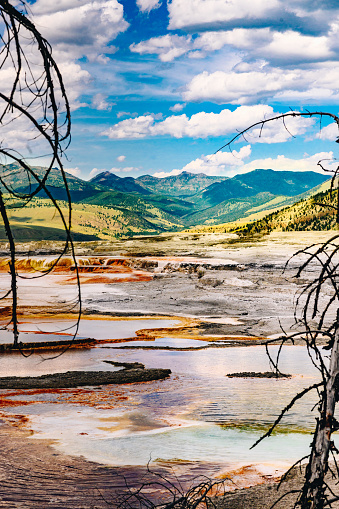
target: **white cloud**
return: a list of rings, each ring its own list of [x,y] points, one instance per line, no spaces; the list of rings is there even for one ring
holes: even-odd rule
[[[334,141],[338,138],[339,134],[339,129],[338,125],[334,122],[324,127],[319,131],[321,132],[316,133],[315,138],[326,140]]]
[[[187,164],[181,169],[175,169],[170,172],[157,172],[152,175],[155,177],[162,178],[175,175],[179,175],[181,172],[186,171],[192,173],[204,173],[208,175],[232,175],[239,172],[239,167],[243,165],[243,160],[251,155],[251,146],[248,145],[243,147],[238,151],[233,150],[232,152],[219,152],[205,156],[203,155]]]
[[[177,103],[175,104],[171,107],[169,109],[174,112],[178,112],[183,110],[182,109],[186,106],[186,103]]]
[[[283,120],[279,119],[275,121],[269,122],[262,127],[260,125],[252,129],[247,133],[245,135],[246,140],[252,143],[263,143],[267,144],[276,143],[281,143],[291,139],[291,136],[297,136],[305,134],[309,130],[311,129],[315,122],[313,118],[299,117],[287,117]]]
[[[244,165],[241,170],[241,173],[246,173],[258,168],[263,169],[271,169],[279,171],[320,171],[320,167],[316,164],[322,160],[325,167],[330,169],[334,169],[337,167],[337,163],[333,158],[333,151],[328,152],[321,152],[310,156],[306,156],[301,159],[295,159],[289,158],[283,155],[279,155],[275,158],[256,159]]]
[[[173,0],[168,5],[170,19],[169,26],[170,29],[179,29],[197,26],[202,26],[225,23],[232,20],[247,19],[252,20],[260,18],[264,16],[269,16],[277,8],[281,6],[279,0],[270,0],[270,3],[265,0],[228,0],[226,3],[225,0]]]
[[[65,168],[65,171],[76,177],[79,177],[81,173],[81,172],[80,168],[76,167],[74,168]]]
[[[193,115],[189,118],[185,115],[175,115],[168,117],[163,121],[154,125],[153,130],[157,135],[168,134],[177,138],[181,138],[185,136],[196,138],[205,138],[209,136],[221,136],[236,130],[238,128],[242,128],[250,124],[253,119],[261,119],[265,114],[272,115],[273,109],[268,106],[242,106],[233,111],[225,109],[218,113],[210,113],[200,112]]]
[[[211,136],[224,136],[245,128],[254,123],[277,115],[271,106],[264,105],[256,105],[252,106],[241,106],[232,111],[226,108],[219,113],[212,113],[200,112],[189,117],[185,114],[168,116],[165,120],[156,122],[154,115],[141,116],[124,120],[116,124],[100,134],[113,139],[136,139],[155,136],[167,135],[177,138],[189,137],[194,138],[205,138]],[[258,142],[263,143],[273,143],[286,141],[290,136],[282,122],[273,122],[267,124],[261,133],[259,128],[254,130],[249,134],[252,143]],[[293,118],[286,121],[288,128],[293,135],[303,134],[313,121],[305,118]]]
[[[336,1],[314,0],[274,0],[270,1],[264,0],[172,0],[169,4],[169,29],[185,29],[190,31],[194,29],[209,30],[224,28],[247,27],[264,27],[273,26],[279,29],[283,26],[305,33],[312,33],[317,34],[327,32],[329,28],[338,15],[338,5]]]
[[[118,160],[116,161],[123,162],[126,158],[126,156],[125,155],[121,155],[116,158]]]
[[[92,101],[92,107],[100,111],[111,111],[113,104],[107,102],[107,98],[104,94],[100,93],[98,93],[93,96]]]
[[[258,29],[254,28],[235,28],[231,30],[224,30],[201,32],[195,39],[190,35],[181,36],[168,34],[164,36],[153,38],[130,46],[130,51],[142,54],[158,54],[160,61],[171,61],[185,54],[192,58],[204,58],[207,53],[220,50],[225,46],[229,46],[233,50],[246,50],[245,58],[256,59],[264,59],[268,62],[288,64],[303,62],[315,62],[332,58],[336,58],[338,48],[334,48],[334,42],[338,37],[337,33],[333,36],[314,36],[306,35],[290,30],[279,32],[267,27]]]
[[[94,168],[90,171],[88,179],[89,178],[90,179],[103,172],[107,171],[104,167],[103,169],[95,168]]]
[[[166,62],[172,61],[188,52],[191,46],[191,36],[186,36],[170,35],[168,34],[163,36],[152,38],[146,41],[143,41],[137,44],[130,44],[130,51],[141,54],[158,54],[161,61]]]
[[[309,99],[313,102],[325,99],[331,102],[337,102],[338,96],[337,83],[339,79],[339,68],[330,62],[325,62],[306,69],[286,69],[275,67],[264,66],[260,69],[251,70],[249,65],[241,66],[237,69],[230,72],[218,71],[211,73],[205,71],[195,76],[188,85],[183,95],[184,100],[191,101],[213,101],[219,103],[245,104],[272,99],[288,101],[302,99]]]
[[[100,133],[102,136],[107,136],[111,139],[136,139],[143,138],[149,134],[152,126],[154,123],[154,117],[150,115],[140,116],[135,118],[131,118],[121,121],[108,129]]]
[[[78,60],[84,58],[91,62],[106,63],[108,60],[105,54],[112,53],[117,49],[110,44],[118,34],[126,30],[129,25],[124,19],[123,12],[123,6],[116,0],[61,0],[57,2],[50,0],[38,0],[30,5],[35,25],[41,33],[51,44],[53,48],[53,55],[61,71],[71,105],[73,109],[83,105],[79,101],[79,97],[88,86],[91,76],[88,70],[83,69],[85,64]],[[100,110],[109,109],[110,105],[99,94],[93,98],[93,106]]]
[[[279,155],[275,158],[256,159],[246,164],[243,161],[251,155],[251,145],[246,145],[238,151],[226,152],[220,152],[195,159],[186,165],[181,169],[176,169],[169,172],[157,172],[152,175],[161,178],[179,174],[184,171],[195,173],[204,173],[208,175],[221,175],[231,177],[239,173],[246,173],[258,169],[272,169],[278,171],[320,171],[320,167],[316,165],[319,161],[323,161],[323,165],[329,169],[336,169],[337,163],[333,158],[333,152],[321,152],[311,155],[306,155],[301,159],[294,159]]]
[[[207,52],[220,50],[223,46],[228,45],[241,49],[252,51],[257,48],[261,52],[262,48],[271,42],[273,34],[269,28],[253,29],[238,28],[238,29],[229,30],[225,31],[221,30],[202,33],[194,40],[193,48]]]
[[[165,178],[165,177],[178,175],[184,170],[182,170],[175,169],[170,172],[158,171],[160,172],[155,172],[152,176],[159,178]]]
[[[328,38],[324,36],[320,37],[307,36],[290,30],[285,32],[276,32],[272,34],[272,39],[270,43],[260,48],[256,52],[258,55],[260,52],[261,58],[267,58],[268,60],[277,59],[290,62],[295,61],[305,62],[306,61],[316,61],[328,59],[335,56],[335,53],[330,49]]]
[[[136,167],[130,166],[131,167],[126,167],[122,168],[112,167],[109,171],[114,174],[123,172],[124,173],[129,173],[133,172],[133,173],[140,170],[140,169]]]
[[[213,73],[209,73],[205,71],[195,76],[188,85],[186,90],[183,95],[184,99],[188,101],[214,101],[218,103],[224,103],[239,104],[252,102],[266,96],[271,96],[285,87],[291,84],[296,73],[285,73],[277,69],[270,73],[254,71],[241,73],[217,71]]]
[[[34,21],[38,28],[53,46],[53,51],[75,59],[85,56],[91,60],[95,60],[107,50],[107,44],[119,34],[127,29],[128,25],[123,16],[123,6],[116,0],[83,0],[55,2],[53,8],[50,0],[39,0],[30,6],[34,16]]]
[[[87,87],[91,79],[89,72],[81,68],[80,64],[70,61],[61,61],[63,62],[58,62],[58,66],[62,75],[65,87],[67,91],[67,96],[73,111],[78,108],[82,106],[88,106],[84,103],[79,101],[79,98],[84,89]]]
[[[137,0],[137,5],[140,11],[143,12],[150,12],[151,10],[159,8],[161,4],[161,0]]]
[[[230,174],[236,167],[238,172],[238,168],[244,164],[243,160],[251,155],[251,145],[246,145],[238,151],[234,150],[231,152],[228,151],[224,152],[220,152],[199,158],[189,163],[183,167],[181,171],[187,171],[193,173],[204,173],[208,175],[223,175]]]

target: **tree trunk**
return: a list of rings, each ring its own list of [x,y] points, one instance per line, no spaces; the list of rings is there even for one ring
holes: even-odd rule
[[[15,264],[15,260],[16,256],[14,239],[12,234],[5,204],[3,200],[2,192],[0,190],[0,213],[4,223],[5,231],[9,241],[10,253],[11,260],[9,263],[11,278],[12,304],[12,318],[14,342],[14,347],[18,346],[18,338],[19,334],[18,330],[17,309],[17,280]]]
[[[337,377],[339,373],[339,311],[338,309],[336,328],[334,335],[334,341],[331,353],[328,378],[325,386],[320,408],[320,417],[317,421],[316,430],[314,434],[310,459],[306,469],[305,478],[305,483],[302,492],[301,498],[299,503],[302,509],[322,509],[325,502],[324,492],[325,490],[324,479],[328,469],[328,463],[329,453],[332,446],[331,436],[333,429],[335,407],[337,397],[336,393]]]

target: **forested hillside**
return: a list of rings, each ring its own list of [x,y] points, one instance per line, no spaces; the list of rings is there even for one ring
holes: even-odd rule
[[[244,234],[259,233],[268,233],[272,231],[289,231],[322,230],[329,230],[334,228],[336,224],[336,211],[333,207],[333,195],[334,191],[327,190],[316,194],[310,198],[301,200],[293,205],[267,215],[263,218],[235,229],[234,230]]]

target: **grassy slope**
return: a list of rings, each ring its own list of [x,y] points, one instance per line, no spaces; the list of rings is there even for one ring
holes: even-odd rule
[[[160,195],[151,195],[146,198],[133,194],[117,191],[105,190],[105,191],[90,197],[81,200],[81,203],[111,207],[117,207],[127,209],[142,214],[155,213],[165,218],[169,222],[177,223],[179,218],[192,211],[194,207],[191,203],[174,198]]]
[[[77,239],[83,235],[91,236],[93,240],[97,238],[102,239],[124,235],[133,235],[143,232],[150,234],[156,234],[168,230],[175,230],[182,224],[170,221],[163,212],[151,206],[141,214],[125,209],[87,204],[73,203],[72,208],[72,231],[77,235]],[[23,240],[27,238],[40,239],[43,232],[52,240],[64,238],[62,222],[57,212],[47,199],[37,198],[23,208],[10,208],[9,213],[10,220],[16,231],[18,240]],[[66,218],[68,213],[65,202],[60,201],[59,205]]]
[[[272,231],[289,231],[328,230],[334,229],[336,225],[336,211],[328,205],[333,205],[333,194],[323,185],[324,189],[310,197],[299,201],[290,206],[269,214],[262,218],[234,229],[244,233],[264,233]]]
[[[291,197],[281,196],[275,196],[269,201],[265,201],[261,204],[254,205],[249,208],[243,208],[243,215],[234,218],[228,219],[224,222],[218,221],[216,224],[211,221],[199,224],[195,227],[191,227],[189,231],[200,232],[223,232],[233,230],[255,231],[255,225],[259,228],[263,225],[262,220],[266,221],[266,217],[276,216],[274,215],[279,213],[279,211],[289,210],[295,204],[305,201],[319,193],[327,193],[330,185],[329,180],[298,196]],[[301,224],[299,229],[303,229]],[[232,216],[228,215],[227,217],[229,218]]]
[[[106,206],[89,203],[74,203],[72,207],[72,229],[76,240],[84,240],[88,240],[103,239],[128,235],[132,236],[142,233],[152,235],[166,231],[171,231],[183,228],[186,224],[215,225],[210,227],[215,231],[227,229],[231,226],[223,223],[238,220],[233,226],[241,226],[244,222],[248,223],[248,217],[258,219],[267,213],[267,208],[281,208],[288,203],[293,202],[295,198],[276,197],[267,193],[262,193],[256,197],[244,198],[240,200],[229,200],[218,206],[188,216],[185,222],[181,219],[167,213],[142,200],[135,197],[131,202],[127,199],[124,208],[111,206],[111,192],[104,192],[101,197],[104,204],[106,195]],[[17,240],[60,240],[64,239],[61,220],[47,199],[36,198],[24,208],[12,208],[9,212],[11,222]],[[310,207],[306,199],[291,207],[285,207],[281,212],[271,213],[268,217],[249,224],[246,231],[268,231],[272,229],[290,230],[299,228],[316,229],[317,225],[309,226],[302,219]],[[299,226],[295,227],[285,224],[291,213],[298,220]],[[66,203],[59,201],[63,214],[67,215]],[[332,226],[323,219],[322,229],[327,229]],[[0,240],[6,239],[3,227],[0,231]],[[318,212],[325,216],[329,212],[324,210]],[[272,221],[273,216],[275,221],[274,227]],[[291,209],[296,212],[286,212]],[[244,218],[239,222],[239,216]],[[325,189],[325,185],[319,187]]]

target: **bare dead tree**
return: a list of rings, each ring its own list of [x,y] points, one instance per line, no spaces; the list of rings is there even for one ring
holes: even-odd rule
[[[1,298],[11,297],[12,302],[10,322],[5,327],[13,327],[14,347],[19,347],[17,279],[21,277],[16,271],[16,242],[8,212],[8,204],[14,202],[19,207],[24,207],[36,196],[42,192],[49,198],[61,220],[65,231],[65,242],[56,260],[44,272],[32,277],[39,277],[52,271],[64,254],[70,253],[73,258],[78,286],[78,293],[76,305],[78,309],[78,317],[75,328],[75,336],[77,332],[81,310],[80,285],[71,232],[71,199],[63,166],[62,157],[70,141],[71,118],[70,107],[61,73],[52,55],[52,48],[29,18],[24,1],[19,9],[7,0],[0,0],[0,24],[1,28],[0,43],[0,201],[0,212],[8,240],[10,257],[9,268],[11,279],[10,287]],[[48,186],[48,178],[52,170],[60,172],[67,198],[68,213],[65,217],[59,205]],[[48,160],[47,167],[39,172],[27,162],[27,157],[21,153],[22,149],[34,154],[34,158],[42,154],[44,161]],[[20,190],[13,186],[13,174],[23,182]]]
[[[269,358],[277,373],[280,352],[283,345],[289,341],[293,342],[296,337],[303,339],[311,360],[320,373],[321,382],[308,387],[295,395],[289,404],[281,413],[265,435],[256,442],[253,447],[271,434],[288,410],[301,398],[311,391],[317,391],[318,395],[316,425],[309,455],[302,460],[308,459],[303,486],[294,505],[303,509],[322,509],[329,506],[335,501],[339,500],[339,496],[335,495],[326,483],[326,474],[330,471],[339,481],[339,470],[336,458],[338,452],[334,445],[332,433],[339,429],[339,423],[335,417],[336,404],[339,400],[339,235],[335,234],[326,242],[313,245],[299,251],[293,257],[301,257],[296,275],[297,279],[309,270],[315,271],[311,281],[302,290],[296,301],[295,322],[303,331],[281,337],[277,359]],[[227,148],[231,150],[234,142],[246,137],[251,131],[256,130],[261,138],[264,129],[268,123],[281,121],[286,130],[293,136],[287,128],[286,121],[290,117],[294,118],[303,117],[309,118],[316,117],[321,121],[325,118],[332,120],[339,127],[339,117],[331,113],[319,111],[296,112],[293,111],[257,122],[238,133],[220,149]],[[322,170],[332,174],[330,189],[332,204],[323,204],[336,210],[336,222],[339,223],[339,187],[338,178],[339,166],[334,169],[328,169],[323,161],[317,162]],[[334,468],[329,459],[333,460]],[[330,353],[328,363],[328,350]]]
[[[143,479],[137,486],[132,487],[127,479],[122,475],[118,474],[122,487],[120,491],[116,493],[113,499],[106,499],[101,495],[109,507],[113,507],[117,509],[216,509],[218,497],[223,497],[227,491],[227,486],[233,481],[227,478],[225,479],[213,480],[207,477],[200,476],[191,480],[190,487],[186,488],[175,477],[152,471],[148,465]],[[149,494],[153,492],[153,497]]]

